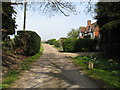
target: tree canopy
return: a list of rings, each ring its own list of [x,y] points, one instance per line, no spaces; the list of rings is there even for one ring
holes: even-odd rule
[[[97,19],[97,23],[98,23],[100,28],[106,24],[112,21],[119,20],[120,20],[120,2],[98,2],[96,6],[97,8],[95,10],[97,15],[96,15],[95,19]]]
[[[59,13],[61,13],[66,16],[69,16],[70,13],[75,13],[76,11],[76,5],[72,2],[66,2],[63,0],[58,0],[60,1],[56,0],[45,0],[42,2],[33,2],[35,1],[31,2],[33,1],[28,1],[27,4],[27,10],[31,10],[36,11],[40,13],[49,14],[50,16],[54,16],[54,14],[58,12]],[[15,2],[17,6],[17,3],[21,3],[23,5],[24,2],[23,1],[19,2],[21,1],[16,2],[18,1]]]
[[[77,38],[79,35],[79,30],[72,29],[67,35],[69,38]]]
[[[119,56],[120,50],[120,42],[119,38],[120,38],[119,34],[120,32],[119,28],[120,24],[120,2],[101,2],[97,3],[96,7],[96,11],[95,9],[97,15],[96,16],[95,18],[97,19],[97,22],[100,28],[100,36],[101,34],[100,43],[100,48],[108,54],[113,57],[114,56]]]
[[[16,26],[15,16],[12,16],[16,14],[16,12],[13,7],[12,5],[11,7],[11,2],[2,2],[2,29],[4,29],[4,33],[2,34],[10,35],[15,34],[15,29],[17,25]]]

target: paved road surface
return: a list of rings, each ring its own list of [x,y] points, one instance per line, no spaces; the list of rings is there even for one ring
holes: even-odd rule
[[[97,84],[96,86],[91,80],[84,76],[84,74],[76,67],[75,67],[70,58],[66,57],[66,54],[60,53],[54,48],[52,46],[45,44],[43,44],[44,48],[44,50],[43,54],[40,59],[39,59],[33,64],[32,64],[31,68],[27,71],[26,71],[20,76],[19,80],[17,80],[12,88],[97,88]]]

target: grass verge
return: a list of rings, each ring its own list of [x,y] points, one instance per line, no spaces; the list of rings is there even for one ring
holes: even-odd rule
[[[51,45],[59,51],[63,51],[62,47],[56,47],[55,45]]]
[[[10,87],[13,83],[14,82],[17,80],[20,74],[23,70],[27,70],[31,64],[37,60],[42,54],[44,49],[42,45],[41,44],[41,48],[39,52],[33,56],[30,57],[23,61],[22,66],[21,64],[21,69],[14,70],[11,72],[10,72],[7,74],[2,82],[2,87],[0,88],[10,88]]]
[[[74,63],[82,69],[83,69],[83,70],[87,75],[88,76],[94,79],[102,81],[104,83],[105,83],[107,84],[99,88],[120,88],[120,78],[119,80],[120,73],[119,68],[120,68],[117,62],[114,60],[106,58],[100,55],[94,55],[96,56],[92,55],[88,55],[90,56],[78,56],[73,58],[74,60],[75,58]],[[93,62],[94,66],[95,67],[91,70],[88,69],[88,66],[89,62]]]

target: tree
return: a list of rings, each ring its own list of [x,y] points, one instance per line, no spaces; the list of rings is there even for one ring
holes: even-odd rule
[[[6,34],[6,35],[10,35],[15,34],[15,28],[18,28],[16,27],[17,25],[16,26],[15,16],[12,16],[16,14],[16,12],[13,7],[13,5],[12,7],[10,2],[2,2],[2,13],[3,11],[2,16],[2,29],[4,29],[3,33],[4,31],[3,35]]]
[[[41,9],[43,13],[45,13],[49,12],[50,17],[51,16],[54,16],[54,13],[59,12],[66,16],[69,16],[70,13],[76,14],[77,10],[76,12],[76,7],[75,3],[71,2],[66,2],[63,0],[46,0],[43,2],[39,2],[35,3],[37,2],[32,2],[32,0],[27,2],[27,0],[24,0],[24,3],[23,1],[19,2],[21,1],[17,1],[10,3],[13,5],[21,5],[19,4],[24,5],[24,19],[23,30],[25,30],[26,22],[26,11],[29,9],[35,10],[39,12],[40,12]],[[91,11],[92,6],[91,1],[92,0],[89,0],[88,5],[88,11]]]
[[[97,2],[96,8],[95,10],[97,15],[96,16],[95,18],[97,19],[97,22],[100,28],[100,36],[101,34],[100,42],[100,46],[101,50],[106,52],[109,56],[113,57],[114,56],[118,56],[119,58],[120,48],[120,42],[119,38],[120,38],[119,34],[120,32],[119,28],[120,24],[120,2],[99,2],[98,4]]]
[[[36,2],[38,3],[34,2],[27,1],[29,2],[26,1],[28,0],[23,0],[25,1],[20,3],[24,3],[24,17],[23,30],[25,30],[26,24],[26,15],[27,7],[30,9],[34,10],[38,10],[40,12],[41,10],[44,14],[45,13],[49,12],[49,15],[52,16],[55,14],[53,13],[59,12],[66,16],[69,16],[69,13],[75,13],[76,12],[75,5],[73,3],[69,2],[65,2],[61,0],[62,1],[54,0],[46,0],[43,2]],[[17,5],[17,2],[16,3]]]
[[[11,35],[15,33],[15,28],[18,28],[16,27],[17,25],[15,23],[15,17],[13,17],[11,16],[16,14],[16,12],[13,7],[12,5],[24,5],[24,23],[23,28],[25,31],[26,17],[26,10],[28,9],[37,10],[41,11],[40,10],[44,11],[42,12],[45,13],[49,12],[49,15],[53,15],[53,11],[54,13],[56,12],[60,12],[66,16],[70,16],[69,15],[68,13],[72,13],[76,12],[75,7],[75,5],[70,2],[65,2],[54,0],[47,0],[44,2],[39,2],[35,3],[37,2],[32,2],[24,0],[26,2],[21,1],[20,3],[20,1],[10,2],[2,2],[2,10],[3,8],[2,17],[2,28],[6,30],[2,31],[5,32],[6,35]]]
[[[69,38],[77,38],[79,35],[79,30],[72,29],[67,35]]]
[[[120,2],[98,2],[96,6],[96,7],[95,11],[97,15],[96,15],[95,19],[97,19],[97,23],[98,23],[100,28],[104,26],[106,23],[116,20],[120,20]]]

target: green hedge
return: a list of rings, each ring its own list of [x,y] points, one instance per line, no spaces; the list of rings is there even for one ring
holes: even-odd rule
[[[83,52],[92,51],[96,51],[97,41],[98,40],[92,39],[86,39],[88,38],[82,39],[70,38],[66,38],[68,39],[64,40],[63,45],[63,50],[66,51],[73,51],[80,52],[78,51]]]
[[[63,43],[63,50],[66,51],[75,51],[74,48],[75,44],[77,40],[76,38],[68,38],[64,40]]]
[[[60,47],[61,45],[60,46],[60,41],[58,40],[56,40],[54,44],[55,47]]]
[[[55,45],[54,44],[56,40],[57,39],[50,39],[45,42],[46,43],[51,45]]]
[[[54,45],[56,47],[60,47],[60,41],[55,39],[50,39],[45,42],[46,43],[52,45]]]
[[[97,40],[93,39],[90,39],[86,38],[84,39],[80,39],[76,40],[74,47],[74,50],[77,51],[85,52],[86,51],[95,51],[96,49],[97,44]]]
[[[17,47],[21,47],[21,51],[23,48],[22,54],[29,56],[30,55],[34,55],[39,52],[40,48],[41,39],[39,35],[37,33],[33,31],[17,31],[18,36],[15,37],[16,48]]]

